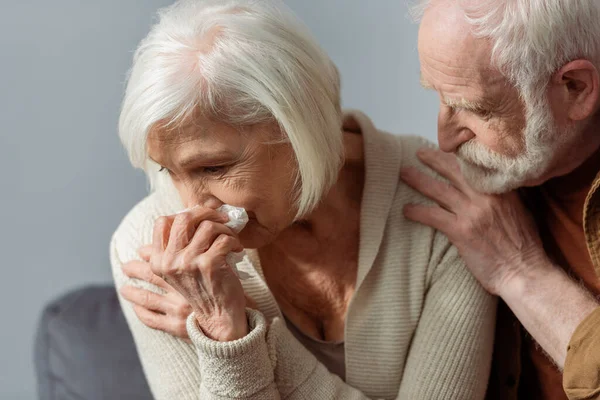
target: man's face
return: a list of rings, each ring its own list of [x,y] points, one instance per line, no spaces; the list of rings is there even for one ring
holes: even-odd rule
[[[557,144],[556,133],[550,109],[547,105],[538,106],[528,112],[516,88],[498,71],[491,67],[491,46],[487,40],[475,38],[471,33],[471,28],[464,19],[464,14],[454,2],[441,2],[430,7],[424,15],[419,32],[419,52],[423,86],[439,93],[441,102],[438,123],[438,139],[441,150],[457,154],[463,175],[475,189],[486,192],[504,192],[523,186],[538,184],[548,169]]]

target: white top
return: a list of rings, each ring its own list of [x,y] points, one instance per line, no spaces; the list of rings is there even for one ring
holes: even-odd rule
[[[424,169],[415,154],[418,148],[429,145],[423,138],[391,135],[377,130],[366,116],[359,112],[349,112],[345,118],[354,118],[360,125],[364,141],[366,171],[360,222],[360,242],[356,290],[347,313],[344,336],[346,381],[331,373],[289,332],[276,302],[264,280],[255,252],[237,267],[253,277],[242,281],[246,293],[257,302],[259,311],[248,310],[250,333],[238,341],[219,343],[206,338],[196,327],[193,314],[188,320],[187,329],[193,344],[145,326],[138,319],[129,303],[121,298],[121,304],[134,338],[151,389],[156,399],[303,399],[318,400],[341,399],[400,399],[417,400],[484,399],[491,364],[496,301],[481,288],[466,269],[456,250],[441,232],[403,218],[402,207],[408,203],[429,203],[424,197],[399,181],[399,168],[411,165]],[[176,196],[153,193],[135,206],[124,219],[111,240],[111,260],[116,287],[130,284],[160,292],[158,288],[147,283],[127,278],[121,271],[122,263],[138,258],[137,248],[151,242],[152,226],[157,217],[178,212],[181,206]]]

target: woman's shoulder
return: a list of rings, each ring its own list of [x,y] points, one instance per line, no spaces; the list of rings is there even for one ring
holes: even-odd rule
[[[447,237],[442,233],[431,227],[406,219],[403,210],[407,204],[435,205],[430,199],[409,186],[398,176],[397,186],[391,202],[390,212],[387,216],[384,240],[390,244],[390,251],[398,252],[400,259],[406,261],[403,266],[411,271],[411,276],[417,279],[425,278],[428,286],[434,273],[452,247]],[[391,134],[383,132],[391,142],[396,143],[400,168],[414,167],[440,180],[446,180],[422,163],[417,156],[418,150],[425,147],[436,148],[435,144],[422,137],[410,135],[403,135]],[[424,275],[420,278],[417,270],[422,271]]]
[[[436,144],[421,136],[406,134],[392,134],[384,132],[384,134],[391,136],[398,146],[401,166],[403,168],[413,166],[425,170],[426,168],[419,160],[417,156],[417,151],[422,148],[437,148]]]
[[[426,148],[437,149],[437,145],[423,137],[411,135],[390,135],[396,143],[399,159],[400,169],[412,167],[417,169],[426,174],[439,180],[447,182],[448,180],[421,162],[417,155],[418,149]],[[395,199],[395,203],[400,204],[412,203],[425,204],[434,204],[430,199],[426,197],[421,193],[411,188],[398,176],[398,184]]]
[[[136,204],[124,217],[112,236],[112,245],[121,257],[123,262],[136,257],[137,249],[141,246],[151,243],[153,226],[157,218],[175,213],[178,209],[177,204],[173,201],[169,201],[164,194],[153,192]]]

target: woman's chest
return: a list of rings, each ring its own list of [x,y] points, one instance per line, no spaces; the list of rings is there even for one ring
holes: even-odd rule
[[[298,315],[294,323],[300,325],[297,320],[304,319],[303,332],[316,332],[312,337],[327,336],[331,342],[341,332],[345,348],[346,382],[374,398],[396,398],[410,347],[423,306],[425,287],[425,270],[421,271],[417,267],[428,260],[416,260],[399,245],[389,246],[384,243],[367,274],[360,273],[352,278],[353,286],[350,298],[343,298],[344,291],[321,275],[307,275],[310,279],[296,275],[285,263],[268,266],[262,269],[280,268],[279,273],[287,278],[266,283],[265,270],[261,274],[262,290],[268,290],[272,302],[263,305],[266,314],[272,315],[270,309],[275,308],[287,316]],[[254,261],[259,266],[265,261],[255,253]],[[348,279],[341,277],[333,281]],[[305,282],[304,287],[297,282]],[[336,330],[326,329],[336,326]],[[328,283],[319,286],[324,280]],[[280,291],[276,286],[281,283]],[[333,287],[337,290],[325,290]],[[340,309],[344,312],[334,312]]]
[[[307,262],[301,262],[285,257],[279,257],[276,264],[269,265],[270,260],[260,257],[266,282],[283,314],[297,327],[306,334],[317,339],[327,341],[344,341],[344,326],[347,310],[355,290],[357,267],[357,257],[345,257],[341,256],[335,257],[323,257],[315,258]]]

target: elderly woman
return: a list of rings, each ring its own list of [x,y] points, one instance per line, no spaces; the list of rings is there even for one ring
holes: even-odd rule
[[[127,215],[112,239],[111,254],[114,277],[152,392],[157,399],[482,399],[485,395],[491,357],[495,311],[495,301],[478,286],[445,236],[431,228],[405,220],[401,211],[405,204],[425,202],[423,197],[398,181],[402,166],[420,166],[415,151],[426,143],[423,139],[390,135],[377,130],[366,116],[358,112],[341,113],[337,69],[296,19],[280,3],[234,0],[179,2],[161,11],[159,21],[137,49],[122,108],[119,133],[134,165],[145,169],[154,190]],[[226,225],[228,218],[216,210],[225,203],[246,209],[250,222],[238,235]],[[236,266],[246,278],[241,279],[226,261],[227,254],[245,249],[246,257]]]

